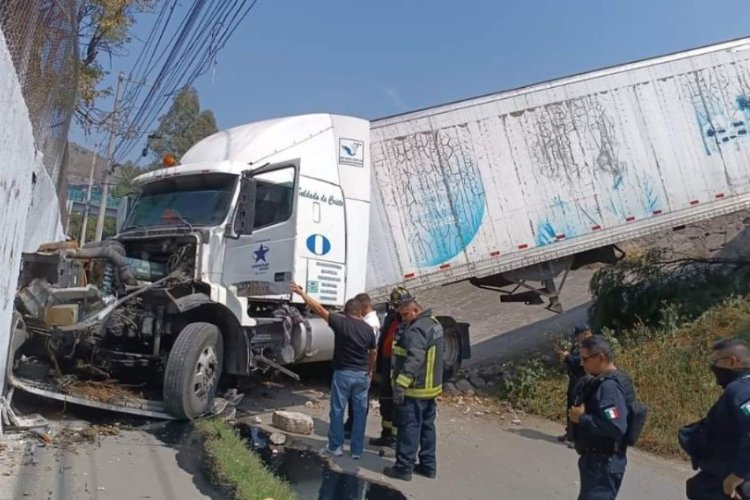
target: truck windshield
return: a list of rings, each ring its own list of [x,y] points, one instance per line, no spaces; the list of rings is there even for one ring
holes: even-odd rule
[[[160,226],[177,225],[204,226],[214,226],[223,222],[228,213],[238,176],[231,174],[215,174],[208,174],[181,176],[157,181],[145,185],[140,196],[135,202],[124,226],[123,230]]]

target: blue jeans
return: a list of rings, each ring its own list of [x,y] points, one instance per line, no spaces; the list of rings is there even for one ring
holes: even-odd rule
[[[345,438],[344,433],[344,414],[348,401],[354,409],[352,432],[350,446],[352,454],[361,456],[363,452],[369,389],[370,382],[366,371],[334,370],[331,388],[330,421],[328,436],[328,448],[333,451],[343,446]]]

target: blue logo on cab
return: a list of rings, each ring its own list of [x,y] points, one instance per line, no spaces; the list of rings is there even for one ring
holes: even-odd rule
[[[306,239],[306,245],[308,250],[312,253],[319,256],[326,255],[331,249],[331,244],[329,240],[324,236],[319,234],[313,234]]]

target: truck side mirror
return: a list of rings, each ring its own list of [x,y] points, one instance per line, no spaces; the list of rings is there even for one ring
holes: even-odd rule
[[[255,205],[257,182],[246,173],[243,173],[241,180],[239,197],[238,201],[236,214],[234,220],[233,229],[236,235],[248,235],[252,233],[255,216]]]

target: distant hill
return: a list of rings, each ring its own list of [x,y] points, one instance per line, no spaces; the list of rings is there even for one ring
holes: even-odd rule
[[[69,143],[68,162],[65,170],[68,186],[74,185],[87,184],[89,178],[92,161],[96,155],[96,161],[94,179],[96,184],[100,181],[106,165],[106,158],[95,154],[94,152],[80,145],[71,142]]]

